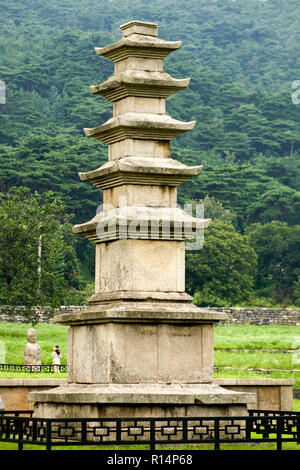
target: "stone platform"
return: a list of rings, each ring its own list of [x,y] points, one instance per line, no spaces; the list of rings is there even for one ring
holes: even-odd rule
[[[80,311],[55,317],[57,323],[70,325],[68,336],[68,382],[57,388],[45,392],[32,392],[29,400],[34,402],[34,416],[56,418],[91,417],[212,416],[228,416],[247,415],[247,406],[256,403],[254,394],[225,389],[213,382],[213,324],[224,318],[224,314],[201,309],[187,301],[188,295],[177,296],[177,301],[150,300],[146,301],[112,300],[84,308]]]
[[[242,416],[248,414],[246,404],[255,404],[255,394],[231,391],[214,384],[101,384],[85,384],[65,384],[59,387],[48,391],[30,393],[30,400],[35,402],[34,417],[65,418],[71,418],[75,417],[88,418],[141,417],[220,416]]]

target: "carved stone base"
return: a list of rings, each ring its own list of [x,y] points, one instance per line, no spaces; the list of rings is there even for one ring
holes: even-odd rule
[[[34,417],[53,418],[99,418],[132,417],[173,417],[192,416],[196,417],[207,416],[236,416],[247,415],[247,404],[254,403],[256,395],[247,393],[226,390],[215,384],[208,384],[97,384],[93,385],[67,384],[45,392],[32,392],[29,399],[35,402],[34,411]]]
[[[213,361],[213,324],[225,316],[217,312],[212,314],[204,309],[197,308],[191,302],[177,301],[120,301],[116,300],[88,307],[76,313],[60,315],[54,318],[56,322],[71,325],[68,334],[68,379],[70,383],[94,384],[105,383],[109,384],[118,383],[128,384],[135,383],[207,383],[212,381]]]

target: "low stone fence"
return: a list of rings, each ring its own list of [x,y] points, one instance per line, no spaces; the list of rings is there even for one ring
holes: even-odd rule
[[[245,323],[259,325],[300,325],[300,309],[280,308],[272,308],[250,307],[241,308],[235,307],[213,307],[205,309],[211,311],[216,311],[225,312],[228,318],[224,323]],[[53,315],[65,313],[69,313],[73,311],[80,311],[84,306],[62,306],[59,308],[53,309],[46,307],[36,307],[34,311],[37,317],[38,322],[51,322]],[[22,312],[23,307],[16,307],[13,309],[9,306],[0,306],[0,322],[24,322],[25,318]]]
[[[224,388],[235,391],[238,391],[246,393],[254,393],[256,397],[256,403],[247,406],[250,409],[272,410],[289,411],[293,410],[293,400],[294,396],[293,387],[295,383],[293,379],[282,379],[260,378],[246,379],[224,378],[217,378],[212,381]]]
[[[300,325],[300,309],[280,308],[272,308],[250,307],[241,308],[225,307],[214,307],[209,309],[212,311],[220,311],[227,314],[227,319],[224,323],[245,323],[257,325]]]
[[[44,379],[12,379],[0,379],[0,395],[6,411],[14,410],[18,410],[20,411],[33,409],[33,404],[29,400],[29,393],[33,391],[44,391],[64,384],[68,381],[65,379],[44,378]]]
[[[85,307],[83,306],[62,306],[58,308],[44,307],[34,307],[33,310],[34,315],[36,318],[38,323],[50,323],[55,315],[58,315],[64,313],[70,313],[75,311],[79,311]],[[4,305],[0,306],[0,322],[9,322],[22,323],[26,322],[26,318],[24,314],[24,307],[20,306],[13,307]]]

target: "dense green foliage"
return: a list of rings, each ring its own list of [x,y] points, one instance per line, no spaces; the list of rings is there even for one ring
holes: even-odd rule
[[[94,47],[107,45],[121,38],[119,25],[133,19],[158,22],[159,36],[168,40],[182,40],[182,48],[165,59],[165,70],[176,78],[192,77],[189,88],[170,97],[167,103],[167,111],[175,118],[186,121],[198,121],[193,131],[179,137],[172,143],[173,157],[187,164],[205,164],[200,176],[185,183],[179,190],[179,203],[202,199],[208,195],[222,202],[224,209],[234,214],[233,227],[226,237],[242,237],[243,243],[252,244],[258,256],[257,273],[254,277],[254,288],[273,302],[292,303],[299,297],[299,274],[293,264],[287,267],[287,272],[294,272],[288,279],[276,277],[272,270],[272,263],[267,262],[262,249],[245,235],[251,224],[269,224],[276,220],[285,223],[295,239],[299,231],[300,158],[299,97],[300,64],[297,38],[300,31],[298,0],[221,0],[153,0],[146,4],[141,0],[54,0],[47,2],[40,0],[16,0],[12,2],[0,2],[0,79],[6,84],[6,104],[0,104],[0,192],[5,193],[13,186],[25,186],[41,194],[50,190],[61,196],[70,214],[74,214],[74,222],[84,222],[93,216],[101,198],[100,192],[79,180],[76,172],[91,170],[101,165],[107,158],[106,146],[84,136],[82,128],[99,125],[111,117],[112,105],[104,99],[90,95],[88,86],[105,81],[113,72],[112,62],[95,56]],[[93,276],[93,246],[84,240],[78,240],[77,253],[86,276]],[[196,279],[187,266],[191,277],[188,281],[197,292]],[[227,293],[223,300],[232,304],[234,298]],[[210,282],[209,278],[202,277],[201,286]],[[194,253],[187,258],[204,256]],[[235,302],[244,300],[237,295]]]
[[[249,300],[253,285],[253,277],[255,273],[257,260],[255,251],[247,242],[243,236],[235,231],[234,227],[219,220],[213,220],[205,234],[205,242],[203,248],[194,252],[187,252],[187,289],[192,293],[196,292],[195,297],[195,302],[199,305],[221,305],[238,303],[245,300]]]
[[[31,317],[31,307],[37,305],[45,305],[58,306],[63,303],[65,292],[68,288],[79,288],[79,282],[77,277],[78,269],[78,263],[74,247],[75,243],[68,221],[69,217],[65,215],[65,208],[60,198],[49,192],[40,197],[37,193],[31,194],[27,188],[21,187],[17,189],[13,188],[0,198],[0,303],[10,305],[22,305],[26,307],[26,314]]]
[[[295,287],[298,281],[300,274],[300,226],[291,227],[282,222],[275,221],[267,224],[254,224],[248,228],[248,235],[250,244],[255,250],[258,255],[259,264],[255,279],[255,287],[271,296],[280,300],[283,296],[288,297],[298,305],[300,300],[298,291]]]

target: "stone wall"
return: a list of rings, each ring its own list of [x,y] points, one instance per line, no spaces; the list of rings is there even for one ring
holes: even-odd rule
[[[206,310],[225,312],[227,315],[226,323],[246,323],[260,325],[274,325],[278,324],[285,325],[300,325],[300,309],[278,308],[244,307],[246,308],[222,307],[213,307]],[[0,306],[0,322],[24,322],[25,320],[24,315],[22,315],[22,307],[16,308],[12,311],[10,306]],[[35,313],[37,314],[38,322],[52,322],[53,311],[50,308],[44,307],[35,307]],[[60,308],[54,309],[54,314],[70,313],[75,311],[79,311],[84,307],[80,306],[61,306]]]
[[[222,308],[216,307],[209,310],[225,312],[227,315],[226,323],[245,323],[257,325],[300,325],[300,309],[280,308],[272,308],[250,307],[241,308],[225,307]]]
[[[50,323],[54,315],[65,313],[69,313],[81,310],[84,306],[60,306],[62,307],[53,309],[49,307],[35,307],[33,310],[36,317],[38,323]],[[0,307],[0,322],[8,322],[23,323],[27,320],[23,313],[24,309],[23,307],[14,307],[4,305]]]

